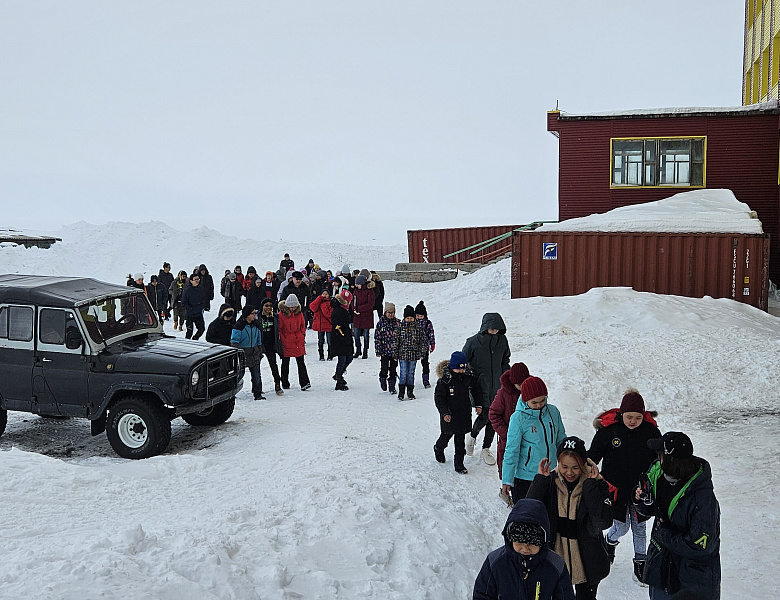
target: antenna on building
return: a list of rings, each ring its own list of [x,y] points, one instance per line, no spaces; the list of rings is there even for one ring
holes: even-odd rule
[[[556,100],[556,105],[555,109],[556,111],[559,110],[559,100]]]

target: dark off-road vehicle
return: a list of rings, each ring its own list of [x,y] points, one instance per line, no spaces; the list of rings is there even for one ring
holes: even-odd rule
[[[51,416],[83,417],[90,420],[92,436],[105,432],[114,451],[124,458],[146,458],[163,452],[170,442],[171,420],[179,416],[192,425],[214,426],[225,422],[233,413],[236,393],[242,388],[244,369],[243,352],[237,349],[167,336],[143,290],[100,282],[94,279],[21,275],[0,275],[0,435],[5,430],[8,410]]]

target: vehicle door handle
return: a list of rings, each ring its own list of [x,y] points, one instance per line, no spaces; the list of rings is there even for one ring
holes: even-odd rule
[[[44,358],[41,359],[43,363],[44,362],[52,362],[52,360],[44,357]]]

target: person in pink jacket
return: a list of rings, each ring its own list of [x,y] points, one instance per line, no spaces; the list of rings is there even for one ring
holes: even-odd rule
[[[503,373],[500,378],[501,386],[489,408],[489,420],[498,437],[497,456],[497,464],[500,479],[502,475],[502,466],[506,445],[508,428],[510,419],[515,410],[520,397],[520,390],[522,382],[530,376],[528,368],[523,362],[512,364],[509,370]],[[499,497],[511,507],[512,503],[510,496],[499,490]]]
[[[290,358],[295,357],[297,364],[299,383],[303,392],[311,388],[304,358],[305,354],[305,346],[306,324],[302,312],[300,302],[295,294],[291,293],[286,299],[279,302],[279,335],[283,351],[281,374],[282,386],[285,390],[290,388],[289,375]]]

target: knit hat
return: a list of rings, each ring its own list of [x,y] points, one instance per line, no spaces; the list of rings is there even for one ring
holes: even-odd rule
[[[366,285],[367,283],[367,279],[364,275],[360,275],[356,278],[355,283],[357,285]]]
[[[405,318],[410,317],[414,317],[415,315],[414,309],[411,305],[407,305],[404,309],[403,316]]]
[[[291,294],[287,296],[285,302],[285,306],[290,309],[293,309],[297,307],[300,307],[300,303],[298,298],[295,294]]]
[[[348,306],[352,300],[353,296],[352,293],[347,290],[342,290],[336,297],[337,301],[344,306]]]
[[[386,302],[384,306],[384,313],[391,312],[395,313],[395,304],[390,302]]]
[[[241,312],[242,316],[242,317],[246,318],[246,317],[254,312],[255,312],[255,308],[252,304],[247,304],[247,305],[243,307]]]
[[[543,396],[547,396],[548,392],[545,384],[541,378],[530,376],[521,383],[521,394],[523,402],[527,402],[537,397]]]
[[[327,279],[327,272],[323,270],[318,270],[317,273],[322,279]]]
[[[255,274],[257,273],[255,267],[253,266],[249,266],[247,270],[247,274],[255,273]]]
[[[270,275],[274,276],[274,272],[270,271],[266,271],[265,276],[267,277],[270,273]]]
[[[228,279],[232,280],[230,281],[235,281],[236,279],[236,273],[234,272],[230,272],[228,275]]]
[[[341,273],[347,275],[351,274],[350,273],[350,270],[349,265],[345,264],[344,264],[341,270]]]
[[[511,384],[515,385],[519,385],[523,383],[530,375],[527,367],[524,363],[520,362],[512,365],[508,372],[508,378]]]
[[[425,306],[423,301],[421,300],[415,308],[414,310],[414,314],[417,315],[422,315],[426,317],[428,316],[426,307]]]
[[[369,270],[364,268],[360,271],[360,275],[366,277],[367,280],[371,278],[371,274]]]
[[[690,458],[693,454],[693,447],[692,442],[688,436],[681,432],[667,432],[660,438],[652,438],[647,441],[647,447],[652,450],[659,451],[663,451],[665,455],[671,456],[676,459]]]
[[[260,305],[260,309],[262,310],[266,304],[271,304],[272,308],[274,303],[270,298],[266,297],[261,300]]]
[[[143,280],[144,278],[144,277],[143,273],[138,272],[140,273],[135,273],[133,276],[133,280],[137,281],[138,279]]]
[[[467,357],[464,353],[460,351],[452,352],[449,362],[449,369],[465,369],[468,365]]]
[[[545,546],[546,540],[546,531],[538,524],[519,521],[514,521],[509,526],[507,533],[507,539],[511,542],[523,543],[541,547]]]
[[[645,406],[643,398],[638,391],[631,389],[626,392],[623,396],[619,411],[621,413],[627,413],[627,412],[644,414],[645,410]]]
[[[158,280],[158,276],[156,275],[152,275],[150,278],[150,282],[157,282]]]
[[[584,464],[587,462],[587,453],[585,443],[581,438],[574,436],[570,436],[563,439],[557,447],[557,451],[556,456],[560,456],[562,452],[567,451],[574,452],[582,458]]]

